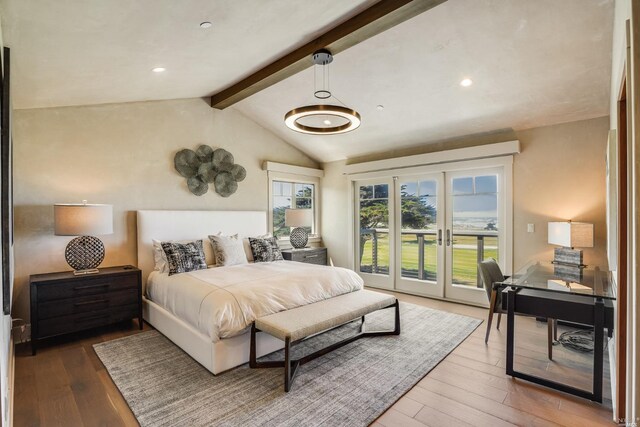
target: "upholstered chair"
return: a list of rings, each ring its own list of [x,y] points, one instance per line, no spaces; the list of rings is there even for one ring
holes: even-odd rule
[[[485,343],[488,342],[494,313],[498,313],[497,328],[499,330],[502,311],[501,298],[501,289],[499,284],[506,279],[497,263],[494,259],[488,259],[478,264],[478,271],[482,280],[490,304],[487,322],[487,327],[485,339]]]
[[[495,259],[488,259],[478,264],[478,270],[490,303],[485,340],[485,344],[488,343],[494,313],[498,313],[497,325],[496,330],[500,328],[501,315],[503,311],[501,302],[502,290],[500,283],[507,279],[509,276],[504,276],[498,264]],[[557,321],[554,319],[547,319],[548,327],[548,358],[552,360],[552,352],[553,340],[557,338]]]

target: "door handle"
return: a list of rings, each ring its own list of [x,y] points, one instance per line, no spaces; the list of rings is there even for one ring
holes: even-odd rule
[[[439,229],[438,232],[438,239],[437,237],[438,245],[440,245],[441,247],[442,243],[442,229]]]
[[[447,246],[450,246],[451,244],[451,233],[449,229],[447,229],[446,232],[446,236]]]

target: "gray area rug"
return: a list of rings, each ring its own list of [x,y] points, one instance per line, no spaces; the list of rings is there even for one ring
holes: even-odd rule
[[[366,338],[358,340],[300,367],[291,391],[283,392],[283,368],[251,370],[245,365],[215,376],[208,371],[157,331],[150,331],[94,345],[96,352],[142,426],[366,426],[379,416],[421,379],[482,323],[476,319],[401,302],[401,335]],[[312,338],[297,346],[294,358],[358,332],[359,321]],[[391,329],[393,324],[393,310],[384,310],[367,316],[366,330]],[[282,351],[266,356],[263,360],[282,359]]]

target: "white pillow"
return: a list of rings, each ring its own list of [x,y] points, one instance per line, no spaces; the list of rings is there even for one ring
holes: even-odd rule
[[[154,256],[154,269],[162,273],[169,273],[169,268],[167,262],[166,255],[161,245],[162,241],[154,239],[152,239]],[[206,237],[202,239],[188,240],[179,240],[167,241],[173,243],[181,243],[183,244],[192,242],[196,240],[203,240],[203,248],[206,262],[208,267],[211,267],[215,265],[215,258],[212,246]]]
[[[243,241],[244,250],[248,261],[250,262],[254,262],[254,259],[250,244],[248,238],[244,238]],[[256,238],[261,238],[261,239],[273,237],[271,233],[268,233],[263,235],[257,236],[254,237]]]
[[[247,264],[248,262],[242,239],[239,239],[237,234],[232,236],[224,236],[219,233],[218,235],[210,235],[209,237],[214,251],[215,257],[216,265],[221,266],[227,266],[243,264]]]

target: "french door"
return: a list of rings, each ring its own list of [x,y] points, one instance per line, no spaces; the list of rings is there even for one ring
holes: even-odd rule
[[[356,255],[356,270],[363,278],[368,285],[385,289],[394,289],[393,275],[395,270],[394,254],[395,240],[390,234],[390,230],[394,228],[395,214],[396,210],[392,206],[395,195],[393,179],[389,177],[380,179],[357,181],[355,185],[355,194],[356,230],[358,230],[355,243]]]
[[[510,218],[506,195],[510,189],[502,166],[408,174],[354,181],[356,222],[356,269],[368,286],[472,303],[486,305],[487,297],[477,273],[477,263],[487,258],[495,258],[505,271],[509,271],[510,259],[506,250],[510,235]]]
[[[443,290],[445,273],[444,250],[445,201],[444,194],[444,173],[396,177],[395,182],[396,197],[395,202],[395,211],[400,213],[396,215],[395,230],[397,268],[395,276],[395,289],[412,293],[440,297],[444,296]]]
[[[446,172],[446,195],[447,199],[446,232],[446,255],[447,265],[445,283],[445,296],[451,299],[480,304],[487,304],[487,296],[477,270],[477,264],[487,258],[495,258],[505,271],[502,255],[506,246],[504,195],[501,183],[503,175],[501,168],[489,168],[485,169]]]

